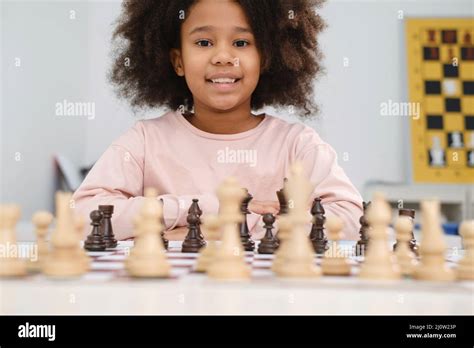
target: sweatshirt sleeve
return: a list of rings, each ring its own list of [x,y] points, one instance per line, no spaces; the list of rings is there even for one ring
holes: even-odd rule
[[[335,215],[342,219],[344,224],[343,233],[345,239],[350,240],[354,240],[358,239],[359,223],[359,218],[363,214],[362,205],[362,197],[358,191],[351,182],[337,162],[337,154],[331,146],[321,141],[316,132],[306,129],[300,138],[299,151],[296,155],[296,159],[301,162],[315,188],[311,196],[311,202],[317,197],[321,197],[323,206],[327,216]]]
[[[133,237],[133,217],[138,214],[144,199],[143,195],[144,187],[143,173],[144,163],[144,141],[142,123],[138,123],[108,147],[93,167],[83,182],[73,195],[75,210],[76,214],[81,215],[88,221],[90,212],[98,208],[99,204],[107,204],[114,205],[114,212],[112,218],[114,233],[118,239],[122,240]],[[179,195],[164,194],[157,197],[163,199],[163,212],[165,223],[167,229],[185,225],[187,212],[193,198],[198,198],[201,209],[205,212],[218,213],[218,201],[216,197],[210,194],[194,195]],[[91,227],[86,224],[83,236],[87,235]]]

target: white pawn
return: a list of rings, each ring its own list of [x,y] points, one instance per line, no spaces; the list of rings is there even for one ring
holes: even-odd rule
[[[37,239],[37,259],[31,261],[27,263],[28,270],[33,272],[41,270],[42,263],[49,253],[49,246],[46,240],[46,237],[49,231],[49,227],[53,220],[53,216],[50,212],[46,211],[39,211],[34,214],[32,218],[32,222],[35,227],[35,232]]]
[[[460,234],[463,239],[463,244],[465,249],[463,258],[459,262],[457,270],[457,278],[461,280],[474,280],[474,220],[467,220],[462,223],[460,227]]]
[[[6,251],[6,255],[0,255],[0,276],[8,277],[23,276],[27,274],[26,263],[25,261],[19,257],[18,246],[16,239],[15,227],[19,219],[21,214],[19,206],[12,204],[5,205],[0,205],[0,248]],[[10,250],[13,253],[10,255]]]
[[[68,192],[59,192],[56,193],[56,226],[51,238],[51,250],[42,264],[42,270],[46,275],[54,277],[71,277],[80,276],[88,271],[84,266],[83,259],[78,251],[80,247],[80,239],[73,221],[73,216],[70,204],[72,200],[72,194]]]
[[[240,210],[241,201],[245,196],[245,192],[238,184],[237,180],[233,177],[229,177],[220,185],[217,191],[217,195],[220,203],[220,209],[219,218],[223,227],[223,234],[222,241],[218,248],[216,255],[207,272],[210,278],[225,280],[245,280],[250,278],[250,268],[246,265],[244,257],[244,251],[240,239],[238,228],[238,223],[244,220]]]
[[[412,275],[418,262],[414,253],[411,249],[409,243],[412,237],[413,223],[409,217],[405,216],[400,216],[397,220],[394,227],[396,231],[397,236],[396,238],[398,242],[397,247],[395,253],[402,275],[408,276]]]
[[[395,258],[388,244],[388,228],[391,218],[391,210],[382,193],[376,192],[372,202],[367,210],[366,217],[368,222],[371,227],[369,231],[369,243],[367,247],[365,260],[361,267],[359,275],[362,278],[377,280],[395,280],[401,277],[400,271]]]
[[[131,276],[148,278],[155,277],[169,277],[171,269],[171,267],[166,257],[166,252],[161,237],[161,232],[164,227],[161,222],[162,210],[161,204],[157,200],[157,193],[155,189],[148,187],[145,191],[145,199],[140,212],[140,220],[134,220],[135,223],[138,223],[139,232],[135,240],[134,246],[125,262],[126,269]]]
[[[342,233],[343,223],[341,219],[334,216],[330,216],[326,219],[325,226],[327,233],[327,237],[330,242],[330,245],[328,249],[325,253],[321,265],[322,272],[326,275],[350,275],[351,271],[351,266],[349,261],[346,257],[339,255],[338,241],[340,241],[342,237]]]
[[[217,242],[220,238],[220,222],[218,217],[214,215],[207,215],[202,218],[203,225],[202,226],[202,231],[206,238],[207,243],[205,247],[200,250],[196,266],[196,272],[207,272],[208,268],[215,258],[218,249]]]
[[[447,267],[445,261],[446,243],[444,239],[443,232],[440,223],[440,206],[438,200],[426,200],[421,202],[422,216],[422,231],[419,251],[421,260],[419,265],[414,272],[414,278],[422,280],[443,281],[452,281],[455,277],[453,270]]]
[[[292,227],[287,240],[288,246],[285,247],[288,252],[286,253],[284,263],[276,269],[276,274],[281,277],[294,278],[309,278],[321,276],[321,270],[315,263],[315,259],[314,250],[308,237],[306,226],[311,220],[311,216],[308,209],[308,202],[310,194],[314,186],[304,177],[304,167],[299,163],[295,163],[291,168],[290,174],[285,189],[285,193],[290,202],[289,217],[292,223]]]

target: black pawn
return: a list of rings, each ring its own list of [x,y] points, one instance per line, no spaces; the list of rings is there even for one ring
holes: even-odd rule
[[[325,215],[325,211],[323,207],[321,202],[321,198],[318,197],[314,199],[311,211],[311,213],[313,216],[313,221],[312,228],[310,234],[310,239],[314,249],[317,254],[323,254],[328,248],[328,241],[325,235],[324,231]]]
[[[106,244],[100,230],[101,221],[103,217],[103,213],[99,210],[95,210],[90,213],[90,219],[92,220],[91,224],[93,227],[91,232],[87,238],[84,244],[84,249],[91,251],[104,251],[106,248]]]
[[[112,215],[114,211],[114,205],[99,205],[98,208],[103,213],[103,217],[101,221],[101,225],[100,226],[102,235],[106,245],[106,248],[115,248],[117,245],[117,241],[115,238],[113,231],[111,220]]]
[[[182,247],[182,252],[187,253],[197,253],[203,246],[199,237],[199,219],[198,215],[192,212],[187,215],[188,228],[188,232],[183,242]]]
[[[399,216],[406,216],[410,218],[413,221],[415,217],[415,210],[413,209],[406,209],[403,208],[399,209]],[[409,243],[410,248],[414,253],[417,256],[419,256],[418,247],[414,234],[413,230],[411,231],[412,237]],[[393,250],[395,251],[398,245],[398,240],[393,246]]]
[[[242,201],[241,204],[240,210],[244,217],[243,221],[239,223],[240,238],[243,247],[245,251],[254,251],[255,245],[254,241],[251,239],[247,222],[247,216],[251,212],[248,210],[248,206],[253,197],[245,188],[246,195]]]
[[[189,209],[188,210],[188,214],[192,214],[191,213],[196,215],[198,219],[197,227],[198,231],[198,237],[202,246],[206,245],[206,243],[203,235],[200,228],[201,222],[201,218],[200,218],[202,214],[203,213],[198,204],[199,199],[192,199],[192,203]]]
[[[262,238],[258,247],[258,254],[273,254],[277,248],[277,243],[272,234],[273,225],[275,221],[275,217],[270,213],[263,214],[264,227],[266,232],[263,238]]]
[[[360,232],[359,230],[360,237],[359,241],[356,244],[356,249],[355,251],[357,256],[364,256],[367,250],[367,248],[369,241],[368,231],[370,227],[365,215],[369,206],[370,206],[371,202],[367,202],[363,202],[363,214],[360,218],[359,221],[361,225]]]
[[[165,249],[168,249],[169,242],[165,237],[165,233],[164,231],[166,227],[165,226],[164,214],[162,212],[161,220],[161,224],[162,222],[163,229],[160,234],[162,239],[163,244]],[[160,197],[160,201],[163,208],[164,205],[163,199],[161,199]]]

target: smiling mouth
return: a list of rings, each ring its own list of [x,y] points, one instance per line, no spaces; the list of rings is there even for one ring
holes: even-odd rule
[[[206,79],[206,82],[208,82],[212,84],[218,84],[227,85],[225,84],[231,85],[236,83],[242,79],[240,78],[236,79],[218,79],[214,80]],[[230,80],[235,80],[232,82],[230,82]]]
[[[238,85],[239,87],[241,78],[239,78],[232,82],[227,81],[227,82],[221,81],[223,82],[214,82],[211,80],[206,79],[206,83],[208,83],[214,90],[221,91],[229,91],[234,90]]]

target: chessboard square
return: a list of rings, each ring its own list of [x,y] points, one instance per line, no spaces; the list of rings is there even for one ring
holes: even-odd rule
[[[445,98],[445,112],[460,112],[461,110],[461,100],[458,98]]]
[[[449,148],[453,148],[457,149],[465,147],[464,146],[463,132],[457,130],[456,131],[448,132],[447,135],[447,143]]]
[[[436,81],[430,80],[429,81],[425,81],[425,93],[428,94],[440,94],[441,92],[441,85],[440,81]]]
[[[459,66],[459,76],[461,80],[472,80],[474,76],[474,62],[462,62]]]
[[[453,63],[453,59],[459,57],[459,51],[458,47],[450,45],[442,45],[441,48],[441,61],[444,62],[451,64]]]
[[[439,96],[426,96],[425,99],[424,106],[424,110],[426,114],[442,114],[444,111],[443,98]]]
[[[443,149],[447,147],[447,142],[446,133],[443,131],[430,131],[432,130],[428,131],[427,130],[425,143],[429,149],[435,148],[439,149]]]
[[[466,154],[464,150],[460,150],[448,149],[446,151],[446,157],[447,163],[449,167],[464,167],[466,162]]]
[[[453,114],[452,113],[444,115],[444,130],[447,131],[458,131],[463,129],[464,117],[460,114]]]
[[[474,59],[474,46],[470,46],[468,47],[461,47],[461,59],[464,61],[473,61]]]
[[[459,81],[455,79],[445,79],[447,80],[443,80],[443,94],[448,96],[452,96],[459,95],[460,90],[459,87]]]
[[[440,42],[441,32],[436,29],[429,28],[428,30],[423,30],[422,33],[422,38],[423,44],[427,46],[432,45],[438,45]]]
[[[464,118],[464,128],[467,130],[474,130],[474,115],[466,115]]]
[[[443,64],[443,71],[444,77],[458,77],[459,75],[458,66],[451,63],[449,64]]]
[[[457,30],[453,29],[448,29],[446,30],[442,30],[441,33],[441,42],[444,43],[453,44],[457,43]]]
[[[439,47],[427,46],[425,47],[423,47],[423,56],[424,60],[429,61],[439,60]]]
[[[474,131],[466,131],[464,132],[465,146],[467,148],[474,149]]]
[[[423,72],[423,76],[425,79],[436,80],[440,80],[442,77],[442,69],[441,64],[440,64],[436,62],[425,62],[422,66]]]
[[[474,168],[474,150],[469,150],[466,155],[466,165],[471,168]]]
[[[463,94],[466,95],[474,95],[474,81],[463,81]]]
[[[464,114],[474,114],[474,96],[464,96],[462,99],[462,109]]]
[[[443,116],[441,115],[427,115],[426,119],[427,121],[427,128],[430,129],[438,129],[442,130],[444,127],[444,123]]]
[[[434,167],[441,168],[446,166],[446,157],[443,149],[430,149],[427,151],[428,155],[428,164],[430,167]]]

